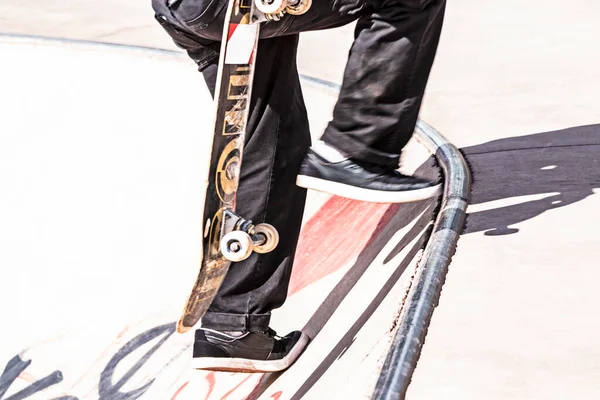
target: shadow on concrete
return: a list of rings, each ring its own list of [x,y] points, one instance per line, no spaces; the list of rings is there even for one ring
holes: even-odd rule
[[[465,233],[483,232],[489,236],[514,234],[520,231],[512,225],[534,218],[547,211],[576,203],[593,194],[592,188],[600,188],[600,125],[590,125],[518,137],[501,139],[483,144],[462,149],[471,167],[474,179],[472,195],[470,204],[475,206],[469,214]],[[498,205],[490,202],[501,201]]]
[[[554,208],[563,207],[584,199],[593,194],[593,188],[600,188],[600,124],[498,140],[462,149],[469,162],[474,178],[471,202],[475,211],[470,213],[465,233],[483,232],[487,235],[505,235],[519,232],[512,225],[528,220]],[[355,263],[314,314],[304,329],[313,337],[317,335],[374,259],[391,240],[394,233],[405,226],[422,212],[426,211],[412,230],[401,239],[387,259],[391,259],[420,234],[418,242],[397,268],[387,283],[370,303],[367,309],[306,380],[292,398],[300,399],[315,385],[335,360],[351,346],[357,333],[406,268],[411,259],[426,242],[429,233],[422,233],[425,226],[435,217],[435,201],[398,206],[394,205],[389,206],[370,239]],[[249,399],[259,398],[269,384],[276,380],[279,374],[267,374]],[[430,177],[435,171],[432,159],[419,168],[419,173]]]
[[[431,224],[437,211],[437,198],[427,201],[403,204],[394,204],[388,205],[366,245],[358,256],[355,262],[325,299],[306,324],[302,330],[314,339],[323,328],[352,289],[371,265],[375,259],[391,241],[396,233],[406,227],[420,215],[419,219],[414,225],[395,245],[389,253],[384,256],[385,262],[389,262],[417,238],[415,243],[374,298],[371,299],[365,310],[340,340],[323,359],[319,365],[303,383],[296,393],[290,395],[290,399],[302,399],[319,380],[334,362],[344,354],[353,344],[357,334],[400,278],[417,254],[419,250],[425,247],[432,228]],[[245,400],[251,400],[258,399],[265,391],[282,373],[265,374],[255,389]],[[438,167],[432,157],[418,169],[416,174],[430,179],[436,179],[438,175]],[[325,254],[330,250],[323,248],[314,250],[318,253]],[[349,214],[348,218],[354,217]]]

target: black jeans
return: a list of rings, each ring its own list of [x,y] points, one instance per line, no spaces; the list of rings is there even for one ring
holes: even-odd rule
[[[271,253],[262,255],[254,254],[242,263],[233,264],[217,296],[202,321],[203,327],[219,330],[240,330],[259,331],[268,329],[271,311],[281,306],[285,301],[307,193],[294,184],[300,164],[310,145],[309,127],[296,64],[299,32],[331,28],[357,21],[354,41],[348,59],[340,95],[334,110],[334,116],[321,138],[359,161],[397,167],[402,149],[412,136],[442,28],[446,0],[313,0],[311,9],[302,16],[286,16],[277,22],[268,22],[262,26],[258,52],[248,128],[237,203],[239,213],[255,222],[267,222],[275,226],[280,234],[280,245]],[[179,0],[167,5],[168,0],[152,0],[158,20],[179,46],[185,49],[203,73],[209,89],[214,93],[220,43],[227,0]]]

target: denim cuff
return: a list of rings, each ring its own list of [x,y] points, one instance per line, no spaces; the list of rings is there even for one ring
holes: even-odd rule
[[[401,154],[387,153],[370,148],[349,135],[341,134],[337,134],[336,131],[328,127],[323,135],[321,139],[326,143],[347,154],[351,159],[382,166],[398,168],[400,161]]]
[[[219,313],[207,312],[201,320],[201,327],[221,331],[261,332],[268,331],[271,315],[270,313],[264,314],[239,314]]]

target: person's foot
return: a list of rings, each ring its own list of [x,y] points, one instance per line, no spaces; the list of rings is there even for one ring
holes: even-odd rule
[[[198,329],[195,334],[195,339],[192,364],[193,368],[217,371],[246,372],[271,372],[285,370],[296,361],[308,343],[309,339],[307,335],[296,330],[284,337],[279,337],[271,328],[266,332],[249,332],[245,333],[221,332],[209,329]]]
[[[330,146],[322,146],[316,151],[311,148],[302,163],[296,182],[298,186],[362,201],[386,203],[402,203],[423,200],[438,195],[441,189],[441,185],[416,177],[404,175],[393,168],[387,168],[375,165],[359,163],[345,157]]]

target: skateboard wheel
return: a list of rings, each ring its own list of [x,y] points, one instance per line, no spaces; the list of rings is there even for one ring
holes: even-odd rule
[[[286,9],[287,4],[286,0],[255,0],[255,4],[257,9],[263,13],[267,15],[274,14],[278,14],[282,12]]]
[[[266,19],[270,21],[278,21],[285,16],[285,11],[281,11],[280,13],[274,14],[265,14]]]
[[[220,251],[227,260],[234,262],[239,262],[248,258],[252,253],[252,241],[250,237],[246,232],[240,231],[233,231],[224,235],[220,243]]]
[[[310,8],[312,4],[312,0],[297,0],[296,4],[292,4],[288,3],[287,7],[285,9],[288,14],[295,15],[301,15],[307,12]]]
[[[279,236],[278,232],[275,227],[269,224],[263,223],[255,226],[255,235],[261,234],[266,237],[266,242],[261,245],[255,245],[252,250],[260,254],[268,253],[272,251],[277,247],[279,240]]]

